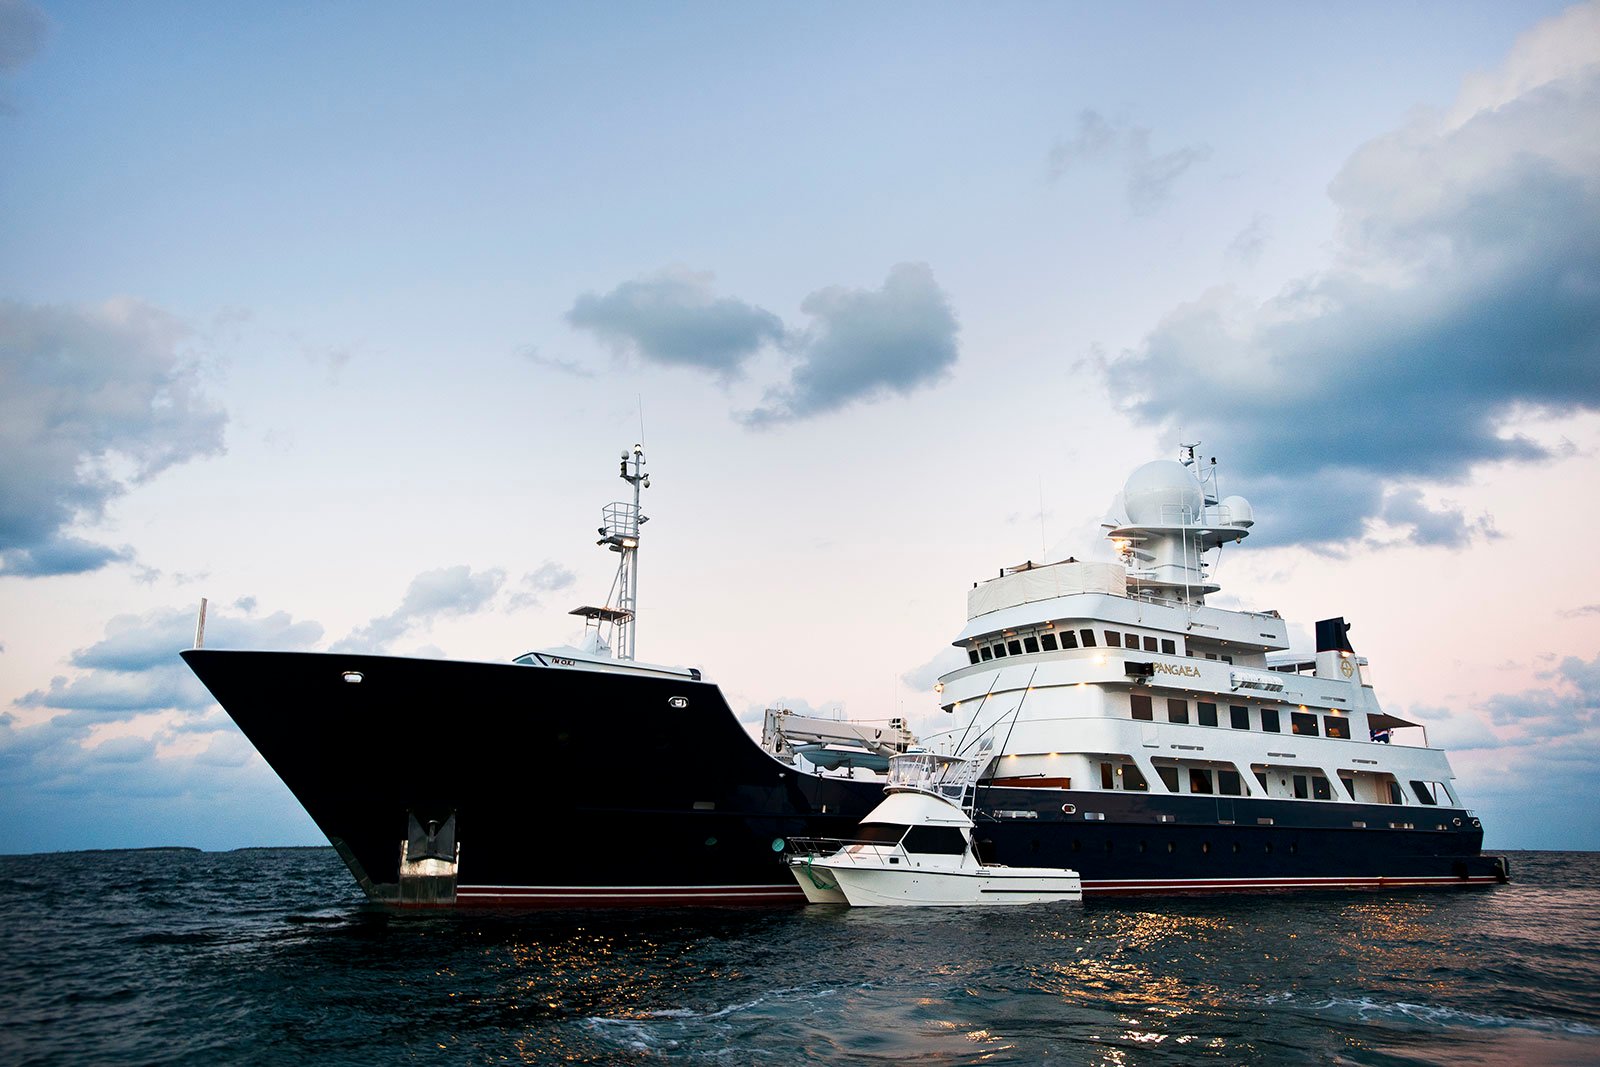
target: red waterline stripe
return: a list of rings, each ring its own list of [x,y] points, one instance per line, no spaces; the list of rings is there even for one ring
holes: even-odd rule
[[[790,885],[746,886],[628,887],[624,886],[580,887],[463,886],[457,889],[457,902],[466,904],[618,904],[675,903],[724,903],[788,901],[805,899],[797,884]]]
[[[1463,877],[1450,876],[1378,877],[1356,878],[1274,878],[1231,880],[1118,880],[1083,881],[1084,893],[1121,893],[1282,889],[1370,889],[1477,884],[1493,884],[1500,881],[1495,875]]]

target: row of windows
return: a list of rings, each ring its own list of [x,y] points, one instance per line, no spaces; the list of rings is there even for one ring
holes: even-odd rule
[[[1046,631],[1016,637],[969,649],[969,662],[973,664],[1009,656],[1097,647],[1097,633],[1088,627],[1076,630],[1068,629]],[[1176,640],[1107,630],[1104,634],[1106,646],[1156,652],[1171,655],[1177,655]]]
[[[1156,770],[1168,792],[1204,795],[1245,796],[1239,771],[1232,768],[1184,767],[1157,763]],[[1107,790],[1148,791],[1148,783],[1135,764],[1100,761],[1101,788]],[[1291,774],[1280,783],[1288,787],[1291,778],[1293,796],[1298,799],[1335,800],[1331,783],[1324,775],[1313,772]],[[1448,797],[1441,783],[1412,780],[1410,786],[1419,803],[1435,807]],[[1403,792],[1399,784],[1392,776],[1384,775],[1380,785],[1387,794],[1386,803],[1397,805],[1405,803]],[[1346,798],[1357,799],[1355,775],[1341,772],[1339,776]],[[1266,766],[1252,765],[1251,772],[1260,784],[1263,794],[1271,795]],[[1180,782],[1187,778],[1187,789],[1180,789]]]
[[[1290,729],[1293,734],[1315,736],[1319,734],[1319,717],[1322,721],[1320,729],[1330,738],[1351,739],[1350,719],[1336,715],[1319,716],[1313,712],[1290,712]],[[1154,721],[1153,699],[1150,695],[1134,693],[1130,697],[1132,719],[1143,721]],[[1167,722],[1186,724],[1191,722],[1189,700],[1169,697],[1166,701]],[[1195,707],[1196,721],[1199,725],[1215,727],[1219,725],[1219,708],[1215,702],[1197,701]],[[1280,709],[1262,706],[1259,710],[1261,727],[1264,732],[1282,733]],[[1251,730],[1250,710],[1247,706],[1229,705],[1230,728],[1238,730]]]

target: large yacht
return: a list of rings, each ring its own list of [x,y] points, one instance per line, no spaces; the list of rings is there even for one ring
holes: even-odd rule
[[[1254,520],[1247,502],[1215,495],[1215,469],[1186,448],[1180,461],[1151,462],[1132,473],[1108,530],[1117,560],[1013,566],[970,590],[967,624],[955,640],[969,662],[940,679],[938,700],[950,725],[918,741],[899,718],[848,723],[770,710],[758,744],[699,667],[643,664],[634,657],[645,457],[637,445],[620,463],[633,498],[603,508],[599,544],[618,555],[617,575],[605,604],[584,606],[585,640],[498,663],[323,653],[188,649],[182,656],[321,828],[373,902],[414,906],[597,906],[803,902],[785,861],[790,839],[847,838],[884,797],[885,769],[895,756],[919,750],[982,763],[970,796],[973,847],[983,863],[1080,871],[1084,893],[1484,885],[1507,879],[1505,861],[1481,855],[1482,826],[1460,799],[1445,753],[1428,746],[1422,727],[1382,711],[1341,618],[1318,622],[1315,658],[1297,661],[1277,613],[1224,610],[1204,603],[1218,588],[1206,563],[1221,546],[1245,539]]]

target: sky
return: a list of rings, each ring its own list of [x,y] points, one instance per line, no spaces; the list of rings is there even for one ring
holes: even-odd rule
[[[320,842],[308,817],[178,659],[208,598],[207,646],[371,651],[497,661],[580,637],[571,607],[604,599],[616,558],[593,544],[602,504],[624,497],[616,456],[642,442],[652,476],[640,564],[639,659],[701,667],[748,724],[768,705],[937,727],[933,680],[952,665],[970,583],[1020,561],[1105,556],[1099,524],[1129,471],[1194,440],[1256,512],[1254,535],[1218,561],[1219,606],[1280,610],[1304,650],[1315,619],[1345,615],[1388,710],[1426,724],[1495,848],[1600,849],[1600,432],[1600,5],[1498,2],[1301,4],[193,4],[0,1],[0,852],[181,844],[212,848]]]

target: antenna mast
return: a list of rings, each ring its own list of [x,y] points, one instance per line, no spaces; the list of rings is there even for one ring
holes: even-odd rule
[[[604,525],[600,528],[601,538],[598,543],[621,555],[613,588],[615,609],[613,615],[615,643],[613,653],[618,660],[634,660],[636,653],[636,623],[638,568],[637,557],[641,525],[649,519],[640,510],[642,489],[650,486],[650,478],[645,472],[645,459],[642,445],[636,444],[631,452],[625,451],[621,454],[620,477],[633,486],[633,502],[614,502],[603,509]]]

